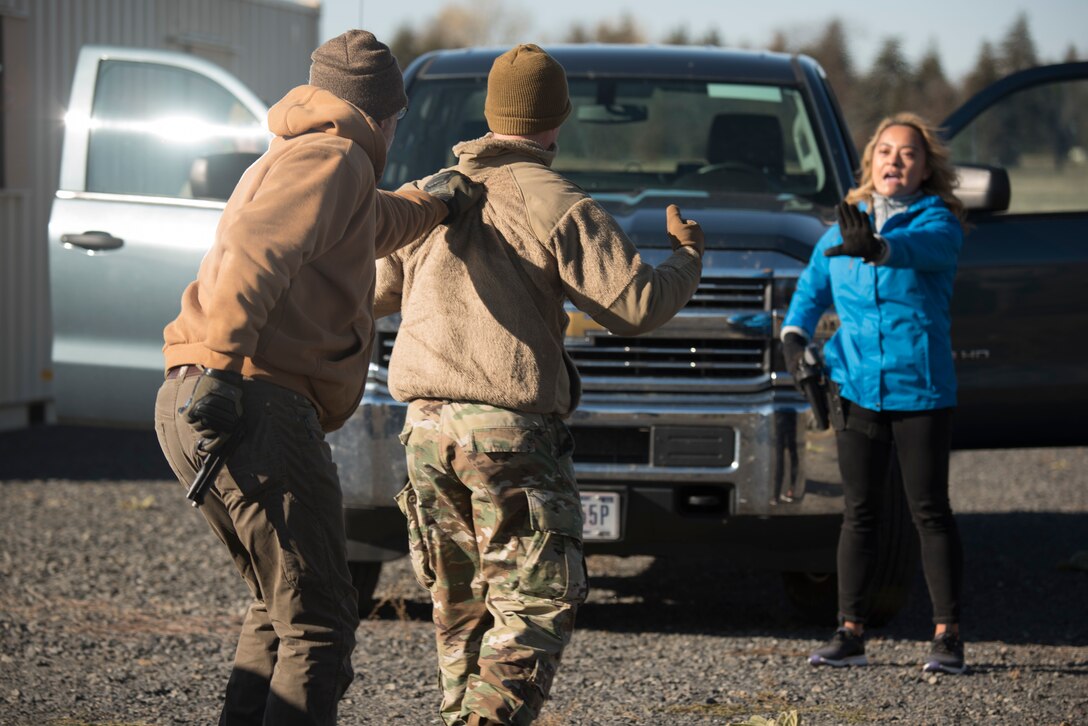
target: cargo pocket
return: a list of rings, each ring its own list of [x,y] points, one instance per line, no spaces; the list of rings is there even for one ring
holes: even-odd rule
[[[519,589],[522,593],[536,597],[575,603],[582,602],[588,593],[582,539],[582,512],[578,496],[567,493],[532,489],[527,491],[529,522],[532,532],[523,560],[519,567]]]
[[[406,518],[410,559],[412,564],[413,571],[418,583],[427,590],[432,589],[436,579],[430,557],[429,536],[429,529],[418,504],[418,498],[410,483],[396,495],[395,499],[400,510]]]
[[[276,541],[270,544],[266,557],[273,558],[278,553],[282,559],[281,564],[284,579],[291,588],[297,591],[302,583],[309,582],[324,586],[331,586],[331,575],[335,566],[332,562],[334,550],[328,540],[328,528],[318,515],[289,493],[280,500],[269,504],[266,512],[276,531]]]

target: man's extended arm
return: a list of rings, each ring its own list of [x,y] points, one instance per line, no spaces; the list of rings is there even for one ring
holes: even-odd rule
[[[447,216],[448,208],[443,201],[411,186],[406,185],[395,192],[379,190],[376,199],[376,211],[377,223],[375,232],[375,253],[378,258],[383,257],[429,232]]]
[[[590,199],[575,204],[557,227],[555,238],[560,272],[567,293],[572,302],[612,332],[621,335],[638,335],[655,329],[673,317],[690,299],[697,288],[701,275],[702,231],[696,223],[682,220],[674,204],[667,213],[667,232],[674,249],[673,254],[655,268],[643,262],[637,250],[612,217]]]
[[[443,170],[421,182],[406,184],[395,192],[378,191],[378,228],[376,232],[376,257],[381,258],[429,232],[439,224],[448,223],[474,206],[483,194],[483,186],[454,170]]]

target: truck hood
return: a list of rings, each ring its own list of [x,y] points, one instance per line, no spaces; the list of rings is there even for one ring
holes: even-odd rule
[[[703,267],[762,269],[795,268],[806,264],[816,243],[827,229],[831,211],[800,202],[792,196],[775,197],[735,196],[730,197],[701,195],[697,196],[661,195],[645,193],[639,195],[595,194],[594,198],[613,216],[650,263],[655,263],[671,250],[665,228],[665,208],[670,204],[678,204],[683,217],[697,221],[704,231],[707,251]]]

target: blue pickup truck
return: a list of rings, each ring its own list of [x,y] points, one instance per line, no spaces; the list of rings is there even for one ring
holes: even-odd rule
[[[585,399],[572,419],[589,553],[670,555],[695,550],[781,571],[789,601],[815,619],[834,617],[835,548],[843,500],[832,434],[812,427],[809,407],[791,384],[777,342],[782,316],[814,244],[832,220],[833,206],[853,184],[859,156],[821,67],[805,56],[705,48],[577,45],[547,48],[567,69],[573,110],[561,133],[556,168],[604,204],[651,263],[668,255],[663,209],[671,202],[702,224],[708,238],[702,283],[691,303],[663,328],[635,339],[612,335],[572,307],[566,343],[583,376]],[[182,287],[192,278],[236,176],[265,146],[260,103],[218,68],[181,55],[91,47],[80,58],[50,235],[55,334],[56,411],[66,420],[150,425],[150,403],[161,376],[161,328],[174,315]],[[1088,444],[1082,413],[1088,406],[1088,301],[1083,282],[1088,272],[1088,62],[1021,71],[982,92],[944,122],[973,226],[963,249],[953,302],[953,347],[961,387],[954,437],[958,447]],[[399,434],[405,410],[386,390],[386,368],[398,325],[395,317],[380,321],[370,377],[357,415],[330,437],[343,480],[353,574],[365,603],[385,562],[406,552],[405,529],[392,497],[407,481]],[[487,70],[500,49],[439,51],[420,58],[405,71],[410,110],[400,124],[382,184],[391,189],[453,163],[452,146],[487,133],[483,112]],[[888,500],[877,599],[878,620],[891,617],[904,603],[917,561],[917,543],[901,496]],[[115,421],[103,422],[91,394],[124,382],[134,404]],[[838,323],[830,310],[816,335],[825,339]],[[174,124],[148,123],[173,113]]]

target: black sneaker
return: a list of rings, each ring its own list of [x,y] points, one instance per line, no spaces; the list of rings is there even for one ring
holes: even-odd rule
[[[828,644],[812,652],[809,658],[809,663],[814,666],[827,665],[835,667],[854,666],[865,666],[868,662],[865,653],[864,638],[845,628],[839,628]]]
[[[966,669],[963,644],[958,635],[947,631],[938,636],[933,640],[927,660],[922,670],[926,672],[940,672],[952,674],[962,674]]]

